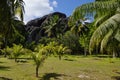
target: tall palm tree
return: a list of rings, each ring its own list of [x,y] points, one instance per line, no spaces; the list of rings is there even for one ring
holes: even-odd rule
[[[72,24],[75,24],[75,21],[81,18],[83,18],[86,14],[90,14],[94,15],[95,13],[95,18],[94,27],[95,25],[97,29],[94,32],[90,40],[89,49],[90,53],[96,48],[94,47],[100,48],[101,52],[107,47],[108,47],[109,41],[113,41],[110,39],[116,39],[119,43],[120,41],[118,37],[120,37],[120,36],[117,36],[116,38],[116,36],[118,33],[120,29],[119,25],[120,23],[120,8],[119,10],[120,4],[120,0],[96,0],[95,2],[91,3],[85,4],[77,8],[76,8],[71,17],[71,20]]]
[[[83,41],[84,44],[84,54],[86,57],[87,53],[87,43],[88,41],[86,37],[86,33],[90,32],[89,31],[87,23],[90,23],[86,20],[88,19],[81,19],[77,21],[75,25],[71,28],[72,33],[73,32],[79,37],[85,40],[83,40],[84,42]],[[81,40],[81,39],[80,38],[80,40]],[[80,41],[80,43],[81,43],[81,42]]]
[[[52,17],[47,21],[46,22],[43,27],[45,29],[45,33],[46,33],[48,37],[52,37],[55,36],[56,38],[56,32],[55,34],[56,28],[56,27],[59,17],[56,15]]]
[[[53,37],[58,38],[62,35],[63,35],[67,28],[66,24],[67,22],[67,20],[61,18],[60,15],[54,15],[52,16],[51,16],[47,19],[43,22],[45,23],[41,23],[44,25],[42,25],[42,29],[45,30],[45,35],[46,33],[48,37]]]
[[[7,38],[11,35],[11,31],[15,30],[13,29],[14,27],[14,23],[15,19],[21,18],[19,19],[23,21],[24,6],[24,4],[23,0],[1,0],[0,3],[0,32],[4,37],[5,45],[7,45]]]

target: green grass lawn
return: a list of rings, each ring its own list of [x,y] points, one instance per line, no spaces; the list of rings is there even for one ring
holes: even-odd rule
[[[0,61],[0,80],[120,80],[120,59],[101,58],[96,57],[92,57],[74,56],[68,56],[66,57],[65,57],[61,60],[58,59],[58,57],[49,57],[45,62],[43,66],[39,68],[39,78],[36,78],[35,75],[35,66],[33,61],[31,60],[27,60],[27,62],[23,63],[24,62],[15,63],[13,59],[2,58],[1,56]]]

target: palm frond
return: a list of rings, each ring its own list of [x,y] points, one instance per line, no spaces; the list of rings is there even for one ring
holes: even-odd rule
[[[116,35],[113,37],[120,42],[120,27],[119,25],[117,32],[116,30]]]
[[[23,0],[16,0],[14,3],[14,8],[15,12],[14,10],[15,16],[17,14],[23,22],[23,14],[25,13],[24,4],[25,4]]]
[[[102,40],[101,43],[100,47],[100,51],[102,54],[105,48],[106,48],[108,43],[112,36],[113,32],[113,30],[110,30],[105,36]]]
[[[117,14],[113,16],[100,25],[93,34],[90,40],[89,50],[91,53],[92,49],[94,49],[95,46],[99,46],[100,43],[104,37],[109,31],[109,30],[113,30],[113,32],[119,27],[120,21],[120,14]]]
[[[98,26],[108,19],[110,17],[116,14],[114,13],[116,12],[110,12],[112,13],[108,13],[102,16],[97,18],[95,21],[94,26],[98,27]]]
[[[76,8],[73,13],[71,17],[72,20],[73,18],[73,21],[77,21],[78,19],[83,18],[86,14],[90,13],[93,14],[98,13],[96,14],[101,13],[101,14],[110,13],[111,11],[115,11],[119,6],[120,8],[120,1],[108,0],[110,1],[96,1],[92,3],[84,4],[83,5]]]

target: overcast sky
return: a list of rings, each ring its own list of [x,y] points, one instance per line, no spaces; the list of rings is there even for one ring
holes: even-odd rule
[[[44,16],[44,15],[57,11],[64,13],[68,16],[71,14],[72,14],[73,10],[77,7],[81,5],[87,3],[95,1],[93,0],[24,0],[25,4],[25,12],[24,21],[25,23],[32,19],[33,19]]]

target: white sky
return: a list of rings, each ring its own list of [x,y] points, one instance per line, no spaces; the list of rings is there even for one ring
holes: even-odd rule
[[[25,10],[24,21],[25,23],[29,21],[30,20],[40,17],[41,17],[49,13],[53,12],[55,7],[57,7],[58,3],[54,0],[55,1],[50,2],[50,0],[24,0],[25,4]]]

